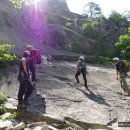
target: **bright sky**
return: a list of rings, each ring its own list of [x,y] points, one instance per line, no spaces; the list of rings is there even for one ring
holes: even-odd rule
[[[106,17],[108,17],[112,10],[114,10],[119,13],[122,13],[127,10],[128,11],[130,11],[130,0],[66,0],[68,4],[70,11],[73,12],[80,14],[82,14],[83,9],[84,5],[88,3],[89,2],[93,2],[99,5],[99,8],[100,6],[103,13],[105,16]]]

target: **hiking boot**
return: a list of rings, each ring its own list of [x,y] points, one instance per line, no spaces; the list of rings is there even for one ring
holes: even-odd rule
[[[88,89],[88,87],[89,86],[85,85],[85,88]]]
[[[24,101],[24,104],[27,105],[31,105],[31,103],[27,101]]]
[[[27,109],[27,106],[23,103],[18,103],[17,108],[22,109]]]
[[[125,96],[130,96],[130,94],[126,93],[122,94]]]
[[[74,83],[77,84],[81,82],[77,81]]]
[[[32,85],[36,86],[34,85],[36,85],[36,81],[32,81]]]

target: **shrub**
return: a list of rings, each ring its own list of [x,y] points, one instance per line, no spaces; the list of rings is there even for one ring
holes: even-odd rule
[[[0,115],[5,113],[6,111],[5,105],[4,104],[7,99],[7,98],[6,94],[1,91],[0,92]]]
[[[91,25],[87,23],[83,23],[82,26],[84,29],[90,27],[91,27]]]
[[[14,54],[13,54],[10,52],[9,51],[10,49],[16,47],[14,45],[6,44],[2,44],[4,43],[0,44],[0,68],[6,67],[11,64],[18,59],[17,58]]]
[[[110,49],[112,50],[104,51],[97,52],[97,55],[107,57],[111,58],[116,54],[115,49]]]
[[[71,23],[67,22],[66,25],[67,28],[72,29],[72,24],[74,23]]]
[[[112,65],[112,64],[109,60],[105,59],[103,59],[99,61],[99,64],[106,65],[104,66]]]
[[[130,25],[128,28],[128,33],[130,33]]]
[[[97,21],[93,21],[92,24],[94,26],[99,24],[99,22]]]
[[[5,105],[3,104],[1,104],[0,107],[0,115],[4,114],[6,111]]]
[[[10,1],[14,6],[16,8],[21,8],[22,6],[22,0],[10,0]]]
[[[80,53],[82,51],[82,47],[80,43],[76,42],[73,42],[71,45],[71,51],[78,53]]]
[[[128,58],[129,60],[130,56],[130,36],[126,35],[121,35],[119,38],[119,42],[115,43],[116,53],[117,51],[118,56],[120,56],[124,58]]]
[[[0,104],[4,104],[7,99],[7,98],[6,94],[1,91],[0,92]]]
[[[23,112],[22,111],[18,111],[13,113],[12,114],[11,118],[14,119],[21,119],[23,114]]]

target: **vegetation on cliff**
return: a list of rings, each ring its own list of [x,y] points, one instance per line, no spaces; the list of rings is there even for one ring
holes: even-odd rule
[[[11,49],[15,47],[14,45],[6,44],[1,42],[0,47],[0,68],[4,68],[13,63],[17,60],[17,59],[16,55],[10,52],[10,48]]]

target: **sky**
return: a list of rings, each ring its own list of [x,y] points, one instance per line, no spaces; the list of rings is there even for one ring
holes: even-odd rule
[[[82,14],[84,5],[88,3],[89,2],[93,2],[97,4],[98,4],[102,11],[106,18],[107,17],[111,14],[112,9],[113,10],[114,10],[119,13],[123,13],[125,11],[130,11],[130,0],[66,0],[68,5],[71,12],[76,12],[74,13]]]

